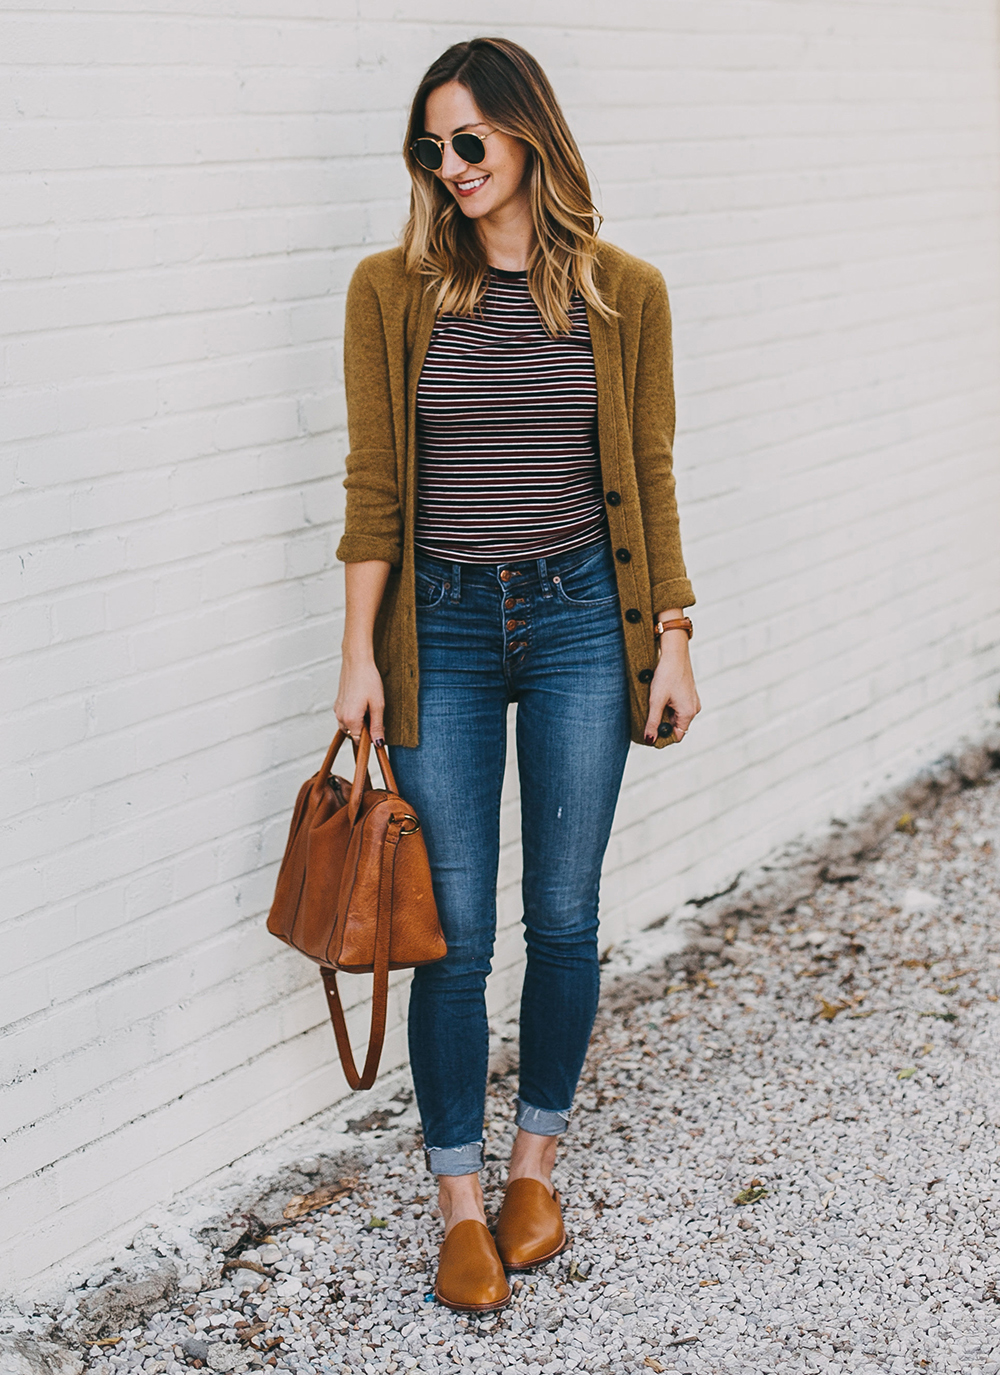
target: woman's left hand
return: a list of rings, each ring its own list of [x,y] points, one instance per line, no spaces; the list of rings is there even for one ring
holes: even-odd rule
[[[661,636],[659,661],[650,686],[649,712],[643,735],[647,744],[655,744],[661,722],[666,714],[672,723],[676,742],[683,740],[691,723],[701,708],[690,659],[687,633],[682,630],[668,630]]]

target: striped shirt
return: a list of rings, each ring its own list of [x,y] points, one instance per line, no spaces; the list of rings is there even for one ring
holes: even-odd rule
[[[554,338],[546,333],[527,287],[527,273],[491,270],[486,292],[473,316],[440,315],[435,324],[417,391],[418,495],[414,544],[425,554],[457,562],[490,563],[552,556],[599,540],[607,530],[596,434],[597,394],[592,348],[584,301],[575,293],[571,305],[572,332]]]

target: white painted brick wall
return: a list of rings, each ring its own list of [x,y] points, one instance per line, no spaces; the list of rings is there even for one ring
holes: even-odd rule
[[[3,886],[0,1003],[4,1013],[2,1284],[30,1287],[104,1252],[153,1205],[335,1101],[345,1090],[312,969],[268,937],[263,925],[294,794],[331,734],[343,591],[333,552],[341,524],[344,438],[340,345],[344,289],[357,259],[394,239],[407,191],[398,152],[407,99],[423,67],[451,40],[499,30],[531,46],[549,69],[586,153],[613,240],[660,265],[673,293],[680,423],[676,460],[688,558],[700,600],[694,649],[706,711],[681,751],[633,753],[603,885],[606,943],[725,881],[772,846],[850,810],[972,730],[997,690],[1000,665],[1000,186],[997,10],[992,0],[535,0],[401,0],[213,0],[204,5],[53,4],[0,12],[3,142],[0,158],[3,546]],[[508,781],[494,1008],[510,1004],[518,974],[516,792]],[[402,1063],[405,977],[398,977],[386,1067]],[[362,1031],[362,981],[349,981]]]

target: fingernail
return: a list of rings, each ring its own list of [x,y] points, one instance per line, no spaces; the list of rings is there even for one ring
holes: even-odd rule
[[[374,741],[375,748],[384,748],[385,744],[384,739],[380,737]]]
[[[650,735],[646,734],[644,738],[646,743],[651,745],[655,743],[655,736]]]

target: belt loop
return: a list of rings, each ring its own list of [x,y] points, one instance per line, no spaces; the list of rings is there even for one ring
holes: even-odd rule
[[[544,557],[537,560],[537,569],[542,595],[545,599],[552,597],[552,590],[548,578],[547,561]]]
[[[458,605],[461,601],[461,563],[453,563],[451,567],[451,583],[450,602]]]

